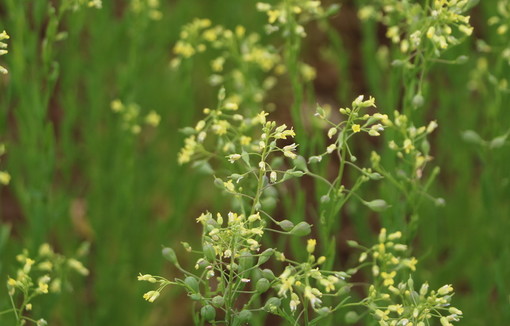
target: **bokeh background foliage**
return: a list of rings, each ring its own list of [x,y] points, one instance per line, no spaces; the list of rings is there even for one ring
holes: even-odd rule
[[[38,302],[36,308],[53,325],[184,325],[189,323],[189,306],[179,291],[170,290],[152,306],[140,298],[145,289],[135,278],[142,270],[171,277],[173,272],[159,256],[161,245],[177,246],[180,241],[199,242],[195,219],[205,208],[214,211],[228,205],[218,192],[211,191],[212,177],[178,164],[176,158],[184,137],[177,129],[195,124],[203,108],[215,103],[217,89],[208,85],[208,53],[184,63],[178,71],[168,67],[182,25],[199,16],[230,28],[243,24],[248,31],[262,32],[267,16],[256,11],[254,1],[214,0],[160,1],[160,20],[152,20],[150,14],[131,11],[129,0],[103,1],[103,8],[68,11],[63,16],[49,10],[50,4],[58,8],[59,1],[33,0],[3,0],[0,4],[0,29],[10,33],[9,54],[0,58],[10,73],[0,78],[0,140],[8,147],[0,167],[12,174],[11,184],[0,189],[0,280],[14,271],[14,256],[24,248],[34,251],[42,242],[50,242],[60,252],[71,255],[84,241],[91,244],[85,263],[92,273],[87,278],[74,280],[72,292]],[[497,14],[496,1],[482,1],[471,10],[474,36],[445,54],[446,59],[468,56],[467,62],[455,65],[436,65],[428,75],[424,106],[415,113],[418,119],[436,119],[440,127],[431,142],[435,162],[442,170],[431,192],[447,201],[445,206],[422,205],[414,252],[420,260],[420,276],[435,286],[451,282],[456,289],[455,305],[464,311],[466,325],[510,325],[510,151],[505,137],[510,131],[508,86],[504,82],[510,75],[510,66],[500,50],[509,47],[510,35],[497,33],[496,26],[489,26],[486,20]],[[398,69],[378,64],[382,46],[390,46],[383,26],[358,21],[357,11],[362,1],[339,1],[342,10],[330,18],[328,30],[311,23],[301,51],[302,60],[316,68],[317,78],[307,91],[305,105],[330,104],[334,109],[345,105],[359,94],[375,95],[380,110],[389,114],[400,105],[401,83]],[[378,226],[400,227],[398,219],[386,212],[379,218],[357,214],[355,206],[342,212],[342,228],[338,236],[339,252],[349,258],[341,244],[348,238],[371,244]],[[144,127],[140,134],[128,133],[109,103],[115,99],[138,104],[143,115],[153,110],[163,117],[158,128]],[[276,104],[275,118],[294,125],[289,113],[292,100],[289,81],[283,78],[269,97]],[[303,217],[306,206],[314,203],[303,193],[291,193],[302,201],[299,207],[280,198],[282,214]],[[390,189],[382,189],[388,203],[399,199]],[[8,305],[5,287],[0,287],[0,308]],[[312,121],[314,109],[304,106],[302,115]],[[317,134],[315,142],[322,142],[323,135]]]

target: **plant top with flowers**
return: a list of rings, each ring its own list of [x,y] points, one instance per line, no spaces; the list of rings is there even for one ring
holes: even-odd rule
[[[298,110],[302,100],[300,81],[307,77],[314,79],[314,73],[303,74],[305,64],[297,64],[301,39],[306,36],[304,24],[311,20],[327,17],[335,8],[324,10],[318,1],[295,1],[273,4],[257,2],[257,9],[267,15],[266,33],[279,33],[287,39],[281,52],[259,43],[259,37],[239,26],[233,31],[212,24],[208,19],[197,19],[184,27],[174,50],[176,57],[171,64],[175,69],[184,61],[211,48],[221,54],[211,62],[211,85],[219,88],[216,107],[203,109],[204,117],[193,126],[182,129],[187,136],[178,155],[179,164],[190,164],[213,175],[215,186],[232,199],[229,213],[204,212],[197,219],[203,230],[199,249],[182,242],[185,252],[197,255],[193,271],[182,266],[173,248],[164,247],[163,254],[183,275],[172,280],[149,274],[140,274],[137,279],[158,285],[143,297],[153,303],[167,286],[182,286],[193,302],[193,319],[195,324],[244,325],[263,325],[271,313],[289,325],[315,325],[319,323],[355,323],[368,315],[380,325],[428,325],[434,319],[447,326],[461,319],[462,311],[450,306],[453,290],[449,284],[431,292],[427,283],[416,287],[412,275],[416,271],[418,260],[410,254],[409,244],[417,225],[417,207],[427,198],[440,205],[443,201],[428,195],[427,190],[439,171],[427,172],[426,167],[432,159],[427,138],[437,127],[435,120],[416,128],[407,114],[408,105],[404,103],[404,112],[395,111],[392,117],[377,111],[374,97],[359,95],[350,106],[334,112],[328,107],[317,106],[316,117],[328,140],[312,155],[307,151],[301,151],[297,139],[306,139]],[[362,19],[373,17],[388,25],[388,36],[401,47],[402,61],[408,74],[425,73],[429,63],[448,47],[461,41],[450,34],[452,24],[464,35],[470,35],[469,18],[461,14],[467,7],[466,1],[438,1],[425,6],[381,2],[360,11]],[[361,250],[357,263],[342,261],[336,253],[336,235],[341,229],[339,218],[347,202],[356,201],[375,213],[392,209],[392,204],[382,199],[362,199],[359,189],[368,182],[388,182],[401,191],[413,212],[407,232],[380,230],[377,244],[366,247],[354,241],[346,242],[354,250]],[[314,180],[319,201],[313,215],[302,220],[281,217],[277,205],[278,195],[302,186],[298,179],[307,177]],[[287,73],[294,91],[293,120],[300,125],[296,129],[269,119],[269,109],[261,110],[266,91],[275,85],[273,77]],[[385,167],[377,150],[371,153],[371,167],[359,166],[354,138],[380,136],[391,129],[387,146],[400,162],[397,172]],[[288,252],[285,245],[292,242],[306,244],[306,252]],[[411,15],[422,18],[419,23],[397,27]],[[247,71],[254,68],[262,74],[248,83]],[[411,91],[415,108],[421,92],[421,85]],[[328,173],[328,166],[338,161],[336,174]],[[233,60],[232,70],[225,70],[227,60]],[[309,237],[306,241],[295,238]]]

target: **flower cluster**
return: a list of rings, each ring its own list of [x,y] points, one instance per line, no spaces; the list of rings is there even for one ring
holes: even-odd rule
[[[209,49],[214,58],[210,63],[211,73],[209,79],[211,85],[225,87],[231,95],[231,100],[236,104],[260,104],[266,95],[267,91],[274,87],[276,83],[276,75],[280,75],[285,71],[285,67],[281,64],[281,57],[273,46],[261,44],[260,35],[256,33],[248,33],[243,26],[237,26],[233,31],[220,25],[213,26],[209,19],[196,19],[190,23],[184,26],[180,34],[180,39],[173,48],[176,57],[171,62],[171,67],[178,67],[182,61]]]
[[[111,110],[115,113],[122,115],[122,124],[123,128],[129,131],[134,134],[138,134],[142,131],[141,124],[143,123],[150,126],[155,127],[159,125],[161,118],[159,114],[154,111],[150,111],[149,113],[144,116],[141,116],[141,109],[138,104],[134,103],[125,104],[117,99],[111,102]]]
[[[0,56],[4,55],[8,53],[7,46],[8,46],[7,43],[3,42],[3,41],[8,39],[11,37],[6,33],[5,29],[4,31],[0,33]],[[8,72],[8,70],[4,67],[0,65],[0,73],[3,74],[7,74]]]
[[[161,11],[159,10],[160,4],[160,0],[130,0],[130,9],[133,13],[138,15],[143,13],[147,15],[151,20],[160,20],[163,16]]]
[[[408,247],[400,242],[402,235],[399,231],[388,234],[384,228],[380,231],[378,243],[362,253],[360,257],[360,262],[371,259],[372,273],[375,278],[375,283],[370,286],[367,306],[381,326],[411,325],[420,326],[428,325],[430,318],[438,318],[443,326],[451,326],[451,322],[458,321],[462,316],[462,312],[456,308],[449,306],[453,293],[453,288],[448,284],[435,291],[429,291],[429,286],[426,282],[421,286],[419,291],[414,290],[414,281],[409,275],[404,282],[403,277],[416,269],[417,260],[413,257],[405,258]],[[351,245],[357,246],[356,242]]]
[[[158,289],[146,292],[143,298],[150,302],[155,301],[166,286],[172,284],[184,287],[192,299],[201,303],[202,307],[200,314],[206,320],[210,321],[215,319],[217,309],[224,310],[227,315],[226,319],[244,320],[250,314],[247,303],[245,309],[238,311],[234,308],[233,302],[241,295],[240,291],[247,286],[253,290],[243,292],[249,295],[257,296],[269,289],[271,284],[269,279],[273,273],[263,272],[259,267],[263,264],[274,254],[274,250],[270,249],[260,252],[260,239],[264,232],[264,223],[258,212],[247,216],[231,212],[227,214],[226,219],[219,213],[214,217],[208,212],[203,214],[196,220],[203,225],[202,250],[197,252],[202,256],[196,261],[195,268],[198,275],[184,270],[180,267],[174,251],[168,247],[162,251],[165,257],[188,276],[183,280],[168,281],[164,278],[147,274],[138,276],[138,280],[159,284]],[[184,249],[189,252],[194,251],[189,244],[183,243]]]
[[[349,153],[352,161],[356,161],[356,157],[352,153],[349,148],[347,141],[356,133],[364,132],[371,136],[380,136],[380,134],[385,128],[389,121],[387,115],[378,113],[371,114],[360,112],[364,109],[375,107],[375,100],[372,96],[367,100],[364,99],[364,95],[359,95],[352,103],[352,108],[340,108],[338,112],[347,118],[337,123],[331,121],[329,117],[331,113],[319,106],[316,115],[325,122],[328,127],[327,135],[329,139],[334,139],[334,142],[327,147],[325,152],[320,155],[313,156],[309,158],[309,162],[320,162],[323,156],[339,151],[344,146]]]
[[[303,25],[312,20],[323,17],[326,15],[320,1],[300,0],[293,0],[289,1],[283,1],[274,5],[262,2],[258,2],[256,6],[259,11],[266,13],[268,19],[268,23],[266,26],[266,32],[271,33],[278,31],[282,32],[284,36],[296,35],[300,37],[305,37],[306,35],[305,29]]]
[[[314,254],[316,243],[316,239],[308,239],[306,249],[308,256],[307,261],[301,264],[289,261],[289,265],[285,269],[278,277],[275,286],[279,298],[289,298],[289,308],[292,313],[296,312],[301,304],[305,306],[301,309],[308,309],[307,304],[315,311],[321,315],[327,314],[331,311],[331,307],[323,307],[323,296],[333,297],[338,295],[344,290],[347,284],[344,280],[351,276],[344,272],[323,271],[318,267],[326,261],[326,257],[322,256],[316,259]]]
[[[489,18],[488,23],[491,26],[495,26],[497,34],[502,36],[506,35],[509,31],[510,27],[510,0],[499,0],[497,4],[497,15],[493,16]]]
[[[429,156],[430,146],[426,137],[434,131],[438,126],[437,121],[432,121],[427,125],[416,128],[409,120],[407,116],[395,110],[393,121],[387,121],[387,125],[398,131],[396,137],[388,143],[389,148],[395,152],[398,158],[404,161],[404,163],[410,167],[410,172],[408,176],[411,179],[421,179],[427,163],[431,161],[433,157]],[[373,167],[377,170],[380,166],[377,154],[373,153],[372,158]]]
[[[102,7],[102,0],[69,0],[68,2],[73,10],[77,10],[82,7],[94,8],[101,9]]]
[[[247,116],[237,113],[239,106],[232,97],[226,97],[225,88],[219,90],[217,109],[204,108],[205,118],[199,121],[194,128],[186,128],[182,131],[190,135],[185,139],[185,145],[179,153],[178,160],[180,164],[188,163],[192,160],[205,159],[218,155],[226,155],[229,162],[233,163],[241,158],[248,164],[251,156],[260,156],[265,152],[281,151],[288,158],[293,158],[297,156],[294,152],[296,148],[296,144],[288,145],[282,148],[278,147],[276,141],[282,139],[292,138],[295,134],[293,130],[284,125],[277,127],[275,123],[266,120],[267,113],[263,111],[251,116]],[[204,145],[208,139],[214,143],[213,148],[208,150]],[[266,165],[260,160],[259,165]],[[259,132],[262,125],[262,133]]]
[[[67,258],[54,252],[52,248],[46,243],[40,246],[36,259],[31,259],[27,250],[16,256],[17,261],[22,265],[16,272],[16,277],[7,277],[7,285],[8,293],[11,298],[14,306],[14,298],[18,296],[22,297],[22,303],[20,307],[12,307],[16,312],[16,317],[18,321],[28,320],[32,321],[38,325],[47,325],[44,319],[35,320],[24,316],[25,312],[32,310],[32,299],[37,296],[50,293],[57,293],[61,292],[63,286],[68,286],[68,283],[63,283],[67,278],[68,271],[73,271],[83,276],[87,276],[89,273],[88,269],[78,260],[74,258]],[[82,255],[86,253],[86,246],[80,249],[78,254]]]
[[[344,118],[339,122],[334,122],[328,117],[332,113],[319,106],[316,115],[324,122],[327,129],[327,137],[334,141],[327,146],[323,153],[309,157],[308,162],[313,163],[321,162],[326,155],[336,154],[340,160],[340,171],[335,180],[330,184],[330,188],[327,194],[323,196],[321,200],[325,202],[333,201],[331,202],[341,203],[336,210],[339,210],[344,203],[351,195],[355,195],[354,191],[363,183],[369,180],[378,180],[383,178],[379,173],[374,172],[369,168],[361,168],[354,164],[358,160],[351,150],[349,143],[350,139],[357,134],[361,133],[365,133],[373,137],[380,136],[382,131],[390,125],[390,121],[387,115],[378,113],[371,114],[364,111],[375,106],[375,98],[369,97],[366,101],[363,95],[359,95],[352,103],[352,108],[340,108],[339,111]],[[345,165],[349,165],[362,173],[356,181],[353,187],[349,190],[342,185],[343,172]],[[366,206],[377,211],[383,210],[383,206],[379,204],[383,201],[379,200],[373,202],[366,202],[361,200]],[[350,193],[346,198],[345,193]]]
[[[472,34],[473,28],[469,23],[469,17],[462,14],[469,9],[469,0],[433,0],[429,6],[424,6],[420,4],[406,1],[386,0],[379,0],[360,9],[358,16],[363,20],[372,18],[384,24],[387,28],[386,36],[395,44],[399,45],[400,51],[404,54],[410,54],[410,60],[415,52],[424,53],[430,49],[435,56],[439,57],[442,52],[451,46],[459,44],[461,39]],[[460,35],[454,34],[454,28],[459,31]]]
[[[209,263],[213,263],[218,260],[234,260],[255,254],[260,250],[260,239],[264,233],[264,222],[262,221],[259,213],[254,213],[247,217],[242,214],[230,212],[229,211],[226,222],[219,212],[214,219],[211,213],[204,213],[196,220],[202,224],[204,230],[203,243],[203,248],[204,258],[199,259],[196,264],[196,268],[199,268],[204,261],[208,261]],[[208,278],[214,275],[212,269],[208,274]],[[225,268],[229,269],[234,266],[228,264]],[[223,266],[214,266],[216,267],[223,268]]]
[[[478,59],[471,72],[470,78],[467,85],[470,90],[476,92],[485,93],[493,92],[510,93],[509,81],[503,65],[498,62],[505,62],[510,66],[510,45],[508,41],[508,33],[510,26],[510,1],[506,0],[499,0],[496,7],[497,10],[496,14],[488,19],[488,25],[494,27],[500,39],[493,40],[489,45],[485,40],[477,39],[477,46],[478,50],[482,55]]]

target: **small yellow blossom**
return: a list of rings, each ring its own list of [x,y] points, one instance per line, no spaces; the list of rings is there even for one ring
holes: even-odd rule
[[[0,171],[0,184],[4,185],[8,185],[10,183],[11,177],[9,173],[4,171]]]
[[[240,140],[240,144],[245,146],[250,144],[252,139],[251,137],[245,136],[243,136],[245,135],[241,136],[239,140]]]
[[[315,239],[308,239],[307,243],[307,247],[306,248],[307,252],[311,254],[315,251],[316,241]]]
[[[161,294],[157,291],[149,291],[143,295],[143,298],[149,302],[154,302],[160,295]]]
[[[360,132],[361,130],[361,126],[358,124],[353,124],[351,128],[354,133]]]
[[[148,115],[145,118],[146,123],[154,127],[157,127],[159,124],[161,120],[161,118],[159,114],[154,111],[150,111]]]
[[[117,112],[121,112],[124,108],[124,106],[122,102],[118,99],[112,101],[110,106],[111,106],[112,111]]]
[[[73,258],[72,258],[68,260],[68,266],[73,269],[77,271],[79,273],[85,276],[89,274],[89,270],[79,261]]]
[[[267,12],[268,17],[268,21],[271,25],[272,24],[280,17],[281,13],[279,10],[270,10],[268,11]]]
[[[224,186],[226,190],[230,192],[234,192],[235,190],[234,184],[233,184],[232,180],[228,180],[228,181],[223,183]]]
[[[48,285],[47,283],[39,282],[38,285],[38,287],[37,291],[44,294],[48,293]]]

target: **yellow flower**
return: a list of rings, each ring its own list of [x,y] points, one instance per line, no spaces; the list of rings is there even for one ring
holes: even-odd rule
[[[394,284],[394,279],[392,279],[396,276],[396,272],[394,271],[390,272],[392,273],[382,272],[381,271],[381,275],[384,280],[384,284],[385,286],[389,286]]]
[[[265,125],[266,123],[266,116],[269,114],[264,111],[262,111],[253,119],[253,123],[260,123],[261,125]]]
[[[160,293],[157,291],[149,291],[143,295],[143,298],[149,302],[153,302],[159,297]]]
[[[10,183],[11,177],[9,173],[4,171],[0,171],[0,184],[7,185]]]
[[[213,131],[218,135],[222,135],[226,134],[229,127],[230,127],[230,123],[228,121],[224,120],[219,120],[217,123],[212,126]]]
[[[89,274],[89,270],[79,261],[73,258],[72,258],[68,260],[68,266],[76,271],[81,274],[85,276]]]
[[[268,18],[268,20],[270,24],[272,24],[278,19],[281,14],[279,10],[270,10],[267,12]]]
[[[159,114],[154,111],[150,111],[150,112],[145,118],[146,123],[154,127],[157,127],[159,124],[161,120],[161,118]]]
[[[38,285],[38,287],[37,291],[44,294],[48,293],[48,285],[47,283],[39,282]]]
[[[17,285],[17,281],[14,279],[9,277],[7,282],[8,286],[15,287]]]
[[[308,239],[307,243],[307,247],[306,248],[307,252],[311,254],[312,253],[315,251],[316,241],[315,239]]]
[[[358,124],[353,124],[351,128],[354,133],[360,132],[361,130],[361,126]]]
[[[443,286],[437,291],[439,295],[444,295],[448,294],[453,291],[453,287],[450,285],[445,285]]]
[[[136,278],[140,281],[147,281],[151,283],[156,283],[157,281],[152,275],[148,274],[144,274],[144,275],[141,274]]]
[[[241,145],[245,145],[245,146],[250,144],[251,140],[252,140],[251,137],[245,136],[244,135],[240,137],[240,143]]]
[[[232,192],[236,191],[235,190],[235,188],[233,184],[232,180],[228,180],[228,181],[223,183],[223,184],[227,191]]]

